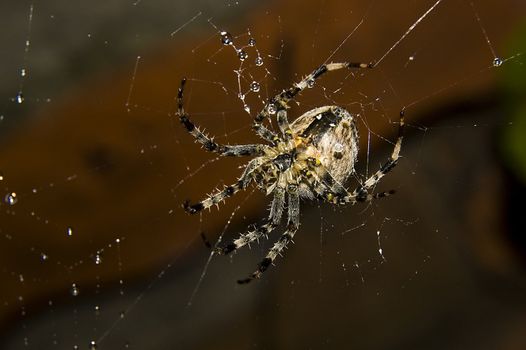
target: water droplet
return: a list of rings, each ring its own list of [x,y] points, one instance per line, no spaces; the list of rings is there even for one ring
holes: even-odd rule
[[[18,200],[17,195],[15,192],[10,192],[12,193],[8,193],[4,198],[4,200],[7,204],[12,205],[16,204]]]
[[[40,257],[42,261],[46,261],[48,259],[48,255],[44,253],[42,253],[41,252]]]
[[[79,290],[76,284],[74,282],[71,287],[71,290],[70,291],[72,296],[78,296],[79,294]]]
[[[223,45],[229,45],[233,44],[233,42],[231,34],[225,31],[223,31],[220,33],[221,37],[221,41]]]
[[[78,345],[74,345],[73,348],[74,350],[78,350],[79,348],[79,346]]]
[[[344,146],[340,143],[336,143],[333,148],[333,151],[336,152],[342,152],[344,150]]]
[[[308,88],[312,88],[314,86],[315,82],[315,80],[313,79],[309,79],[307,82],[307,86]]]
[[[257,66],[262,66],[264,62],[263,63],[263,58],[261,56],[257,56],[255,60],[256,67]]]
[[[22,77],[26,76],[26,69],[24,68],[22,68],[20,74]]]
[[[274,105],[276,104],[270,103],[267,107],[267,112],[270,114],[275,114],[277,110],[276,106]]]
[[[120,318],[123,319],[125,317],[125,313],[126,312],[122,311],[119,313]]]
[[[21,274],[19,274],[19,280],[20,282],[24,282],[24,276]]]
[[[250,84],[250,90],[253,92],[259,92],[260,90],[260,84],[258,82],[254,81]]]
[[[4,180],[4,176],[2,172],[0,172],[0,181],[3,181]]]
[[[256,40],[254,38],[250,38],[248,42],[248,45],[251,46],[255,46],[256,44]]]
[[[501,58],[497,57],[493,60],[493,66],[495,67],[499,67],[503,64],[503,60]]]
[[[102,262],[102,255],[101,257],[100,253],[98,253],[94,256],[94,260],[95,264],[100,265]]]
[[[95,341],[93,339],[91,342],[90,340],[89,346],[89,350],[95,350],[97,349],[97,345]]]
[[[100,315],[100,308],[97,304],[94,308],[95,310],[95,315],[98,315],[96,316]]]
[[[16,95],[15,100],[18,104],[22,104],[24,101],[24,97],[22,93],[23,92],[20,92]]]
[[[120,238],[116,238],[115,242],[118,244],[120,243]]]
[[[68,236],[72,236],[73,232],[73,229],[70,227],[69,226],[66,230],[67,237]]]
[[[243,50],[239,50],[238,53],[238,58],[242,61],[244,61],[247,57],[248,59],[248,54]]]

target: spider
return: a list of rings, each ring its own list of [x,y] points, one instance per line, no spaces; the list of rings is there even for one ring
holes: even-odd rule
[[[250,225],[247,230],[236,239],[225,245],[215,247],[213,252],[226,255],[270,233],[280,224],[286,207],[288,220],[285,231],[258,265],[256,270],[247,278],[237,281],[242,284],[260,277],[283,251],[292,240],[300,225],[300,199],[324,201],[335,204],[354,204],[388,196],[395,191],[371,193],[378,182],[397,164],[402,143],[404,124],[404,109],[400,113],[398,136],[391,154],[387,161],[372,175],[351,192],[342,185],[348,177],[355,172],[354,167],[357,160],[359,135],[354,115],[341,107],[332,105],[319,107],[306,112],[289,124],[287,114],[289,104],[303,89],[313,86],[316,79],[328,72],[343,69],[362,69],[373,68],[374,64],[344,62],[323,64],[299,82],[270,99],[253,120],[253,129],[268,144],[225,145],[216,143],[213,138],[202,132],[190,119],[183,107],[183,95],[186,79],[182,79],[177,98],[178,106],[177,115],[185,129],[208,151],[217,153],[223,156],[253,156],[254,158],[247,163],[238,181],[194,204],[190,204],[187,200],[183,206],[188,213],[194,214],[221,202],[247,187],[253,182],[268,195],[273,195],[268,219],[261,224]],[[264,121],[276,115],[279,134],[263,125]]]

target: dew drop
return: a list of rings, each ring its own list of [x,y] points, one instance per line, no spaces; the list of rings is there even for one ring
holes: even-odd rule
[[[96,265],[100,265],[102,262],[102,255],[101,257],[100,253],[97,253],[94,257],[94,261]]]
[[[242,61],[244,61],[247,57],[248,59],[248,54],[243,50],[239,50],[238,53],[238,58]]]
[[[78,350],[79,348],[79,346],[78,345],[74,345],[73,348],[74,350]]]
[[[3,181],[4,180],[4,176],[2,172],[0,172],[0,181]]]
[[[12,205],[16,204],[18,200],[17,195],[15,192],[10,192],[12,193],[8,193],[4,198],[4,200],[7,204]]]
[[[26,76],[26,69],[24,68],[22,68],[20,74],[23,78],[24,77]]]
[[[250,38],[248,42],[248,45],[251,46],[255,46],[256,44],[256,40],[254,38]]]
[[[260,90],[260,84],[258,82],[254,81],[250,84],[250,90],[253,92],[259,92]]]
[[[267,107],[267,112],[270,114],[275,114],[277,110],[276,106],[272,103],[270,103]]]
[[[72,236],[73,234],[73,229],[70,227],[69,226],[66,230],[67,237],[68,236]]]
[[[48,255],[44,253],[41,253],[40,256],[41,260],[44,261],[48,260]]]
[[[90,340],[89,346],[89,350],[95,350],[97,349],[97,345],[95,341],[93,339],[91,342]]]
[[[499,67],[503,64],[503,60],[501,58],[497,57],[493,60],[493,66],[495,67]]]
[[[23,92],[20,92],[16,95],[15,100],[18,104],[22,104],[23,103],[25,99],[22,93]]]
[[[95,312],[95,315],[98,315],[96,316],[100,315],[100,308],[97,304],[94,308]]]
[[[257,66],[262,66],[263,64],[263,58],[261,56],[257,56],[255,60],[256,67]]]
[[[76,284],[74,282],[71,287],[71,290],[70,291],[72,296],[78,296],[79,294],[79,290]]]
[[[229,33],[225,31],[223,31],[220,33],[221,37],[221,41],[223,45],[231,45],[233,44],[232,35]]]

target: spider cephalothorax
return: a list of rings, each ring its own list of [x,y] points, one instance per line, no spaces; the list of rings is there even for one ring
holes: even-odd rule
[[[358,151],[358,133],[354,116],[342,107],[334,106],[325,106],[313,109],[305,113],[289,124],[287,117],[288,103],[299,93],[308,86],[312,86],[317,78],[326,72],[346,68],[372,68],[371,64],[355,63],[330,63],[320,67],[296,84],[272,98],[265,107],[254,119],[253,129],[269,144],[230,145],[221,145],[199,130],[190,120],[183,108],[183,93],[186,80],[182,80],[178,95],[178,115],[183,125],[205,149],[226,156],[255,156],[247,164],[243,173],[237,182],[193,205],[185,203],[186,211],[193,214],[219,203],[254,182],[260,189],[273,196],[268,219],[263,224],[252,225],[248,231],[224,246],[215,248],[215,253],[228,254],[268,234],[280,224],[285,207],[287,211],[288,220],[285,232],[259,264],[257,269],[250,277],[237,282],[246,283],[260,276],[291,241],[299,226],[299,208],[300,198],[321,200],[336,204],[352,204],[369,201],[375,198],[387,196],[393,192],[370,193],[381,178],[396,165],[401,147],[404,122],[403,111],[400,113],[399,134],[391,155],[384,165],[355,189],[349,192],[343,185],[348,177],[353,173]],[[266,127],[262,123],[275,114],[280,133],[278,134]]]

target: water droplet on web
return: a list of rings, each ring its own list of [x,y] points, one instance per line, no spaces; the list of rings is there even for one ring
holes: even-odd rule
[[[263,64],[263,58],[261,56],[257,56],[255,60],[256,67],[257,66],[262,66]]]
[[[275,114],[277,110],[276,106],[272,103],[267,106],[267,112],[270,114]]]
[[[74,350],[78,350],[79,348],[79,346],[78,345],[74,345],[73,348]]]
[[[41,252],[40,257],[42,261],[46,261],[48,259],[48,255],[44,253],[42,253]]]
[[[255,46],[256,44],[256,40],[254,38],[250,38],[248,42],[248,45],[251,46]]]
[[[67,237],[68,236],[72,236],[73,232],[73,229],[70,227],[69,226],[66,230]]]
[[[24,77],[26,76],[26,69],[24,68],[22,68],[20,74],[23,78]]]
[[[24,97],[22,93],[23,92],[20,92],[16,95],[15,100],[18,104],[22,104],[24,101]]]
[[[79,290],[76,284],[74,282],[71,287],[71,290],[70,291],[72,296],[78,296],[79,294]]]
[[[100,254],[101,253],[97,253],[94,257],[94,261],[96,265],[100,265],[102,262],[102,258]]]
[[[97,304],[94,308],[95,310],[95,315],[98,315],[96,316],[100,315],[100,308]]]
[[[242,61],[244,61],[247,57],[248,59],[248,54],[243,50],[239,50],[238,53],[238,58]]]
[[[91,342],[90,340],[89,346],[89,350],[95,350],[97,349],[97,345],[95,341],[93,339]]]
[[[4,179],[3,173],[1,171],[0,173],[0,181],[3,181]]]
[[[221,37],[221,41],[223,45],[231,45],[233,42],[231,34],[225,31],[223,31],[220,33]]]
[[[503,60],[501,58],[497,57],[493,60],[493,66],[495,67],[499,67],[503,64]]]
[[[315,83],[314,79],[309,79],[307,82],[307,86],[308,88],[312,88],[313,87]]]
[[[15,192],[10,192],[12,193],[8,193],[4,198],[4,200],[7,204],[12,205],[16,204],[18,200],[17,196]]]
[[[254,81],[250,84],[250,90],[253,92],[259,92],[260,90],[260,84],[258,82]]]

